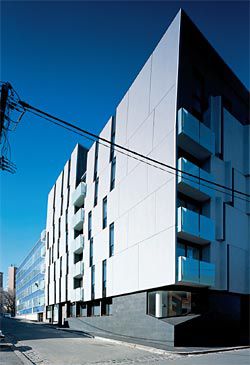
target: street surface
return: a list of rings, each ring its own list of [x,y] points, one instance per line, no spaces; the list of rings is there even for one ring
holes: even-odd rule
[[[154,364],[161,365],[212,365],[250,365],[250,349],[244,349],[218,353],[186,356],[168,352],[163,354],[151,352],[129,346],[124,345],[87,337],[80,334],[67,331],[58,330],[49,326],[36,323],[27,322],[14,319],[3,318],[0,326],[3,332],[7,337],[23,355],[31,361],[30,364],[43,365],[109,365],[113,364],[120,365],[129,365],[133,364],[146,365]],[[9,350],[3,350],[0,354],[0,365],[22,365],[23,363],[15,353]]]

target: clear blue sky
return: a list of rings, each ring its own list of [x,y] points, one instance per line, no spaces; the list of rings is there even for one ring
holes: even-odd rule
[[[183,7],[210,42],[249,89],[249,4],[245,2],[186,2],[118,2],[58,2],[13,1],[1,3],[1,80],[11,82],[22,98],[31,104],[97,133],[101,130],[144,63],[149,56],[180,7]],[[12,263],[18,265],[40,236],[41,230],[45,227],[47,198],[48,193],[77,141],[89,147],[89,142],[77,136],[27,114],[23,119],[15,133],[11,135],[12,159],[19,169],[15,175],[0,172],[1,191],[0,228],[0,271],[4,271],[6,280],[7,267]]]

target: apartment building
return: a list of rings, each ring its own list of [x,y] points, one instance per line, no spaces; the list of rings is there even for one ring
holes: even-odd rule
[[[17,267],[11,264],[12,265],[8,267],[8,280],[7,287],[8,291],[14,294],[15,294],[16,286],[16,275]]]
[[[69,316],[74,314],[74,307],[72,303],[82,301],[83,297],[83,290],[82,286],[83,278],[83,249],[84,245],[83,232],[83,223],[85,215],[84,206],[84,198],[86,191],[85,177],[87,157],[87,150],[80,145],[77,145],[72,153],[70,158],[66,163],[63,170],[49,193],[48,201],[46,231],[47,236],[46,241],[46,288],[45,292],[46,312],[46,319],[51,322],[62,323]]]
[[[100,137],[149,157],[150,161],[107,145],[99,140],[86,152],[79,144],[73,152],[70,160],[73,167],[69,170],[68,161],[48,197],[46,263],[47,313],[52,322],[66,319],[71,327],[104,335],[108,333],[140,341],[163,342],[171,346],[208,336],[216,337],[238,335],[246,322],[249,302],[249,246],[250,204],[246,194],[250,193],[250,154],[249,93],[184,12],[180,10],[164,35],[101,132]],[[152,161],[160,161],[164,166]]]
[[[46,231],[43,230],[39,239],[23,260],[17,270],[16,275],[16,317],[39,321],[43,321],[45,300],[44,293],[45,284],[44,280],[45,272],[45,255],[46,251],[45,247],[46,235]]]

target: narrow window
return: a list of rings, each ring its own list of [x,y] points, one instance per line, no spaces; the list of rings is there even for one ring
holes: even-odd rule
[[[70,193],[70,187],[68,187],[67,190],[67,209],[69,207]]]
[[[71,160],[69,160],[68,163],[68,169],[67,184],[68,189],[70,186],[70,174],[71,164]]]
[[[58,302],[56,300],[56,281],[54,281],[54,303]]]
[[[61,196],[61,209],[60,214],[62,217],[63,211],[63,196]]]
[[[115,185],[115,180],[116,164],[116,159],[115,156],[111,163],[111,172],[110,187],[110,191],[112,191],[114,189]]]
[[[61,236],[61,219],[59,216],[58,225],[58,235],[60,239]]]
[[[62,172],[62,176],[61,191],[61,210],[60,215],[64,214],[63,213],[63,195],[64,181],[64,171]]]
[[[54,262],[54,281],[56,281],[56,262]]]
[[[54,187],[53,203],[53,208],[55,208],[56,192],[56,184]]]
[[[50,284],[50,266],[48,266],[48,284]]]
[[[102,265],[102,296],[105,297],[106,297],[106,273],[107,261],[105,260],[103,260]]]
[[[61,302],[61,276],[59,279],[59,302]]]
[[[103,200],[103,228],[104,230],[107,226],[107,195]]]
[[[60,253],[60,241],[58,237],[57,244],[57,259],[59,259]]]
[[[94,206],[98,205],[97,204],[98,198],[98,192],[99,182],[99,178],[96,178],[95,182],[94,197]]]
[[[111,140],[110,157],[110,162],[112,162],[114,158],[114,153],[115,149],[114,148],[115,138],[116,122],[116,117],[114,116],[112,117],[111,130]]]
[[[69,255],[67,252],[66,259],[66,275],[70,274],[69,273]]]
[[[68,299],[68,278],[66,274],[65,279],[65,298],[67,302]]]
[[[90,241],[90,250],[89,263],[90,268],[93,264],[93,238],[91,238]]]
[[[55,241],[55,225],[53,223],[53,244]]]
[[[68,232],[68,209],[66,209],[65,214],[65,231]]]
[[[91,299],[94,299],[95,295],[95,266],[92,266],[91,269]]]
[[[92,212],[90,211],[88,215],[88,239],[90,239],[92,235]]]
[[[65,240],[66,246],[66,252],[68,252],[68,231],[66,231],[66,236]]]
[[[62,257],[60,257],[60,277],[62,277]]]
[[[64,169],[62,173],[62,178],[61,191],[61,198],[63,195],[64,181]]]
[[[95,157],[94,162],[94,174],[93,181],[95,181],[97,177],[98,162],[98,158],[99,144],[97,141],[95,144],[95,155],[94,159]]]
[[[49,232],[47,232],[47,249],[49,249]]]
[[[110,257],[114,255],[114,223],[112,223],[111,225],[110,223],[109,230],[109,255]]]

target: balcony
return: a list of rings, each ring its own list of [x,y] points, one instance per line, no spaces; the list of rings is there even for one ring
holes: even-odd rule
[[[72,204],[77,207],[79,207],[83,205],[86,194],[86,183],[82,182],[80,182],[80,183],[72,194]]]
[[[74,263],[73,272],[73,277],[76,278],[81,278],[84,274],[84,263],[82,261],[78,261],[75,265]]]
[[[72,218],[72,226],[75,230],[79,230],[83,229],[84,215],[84,209],[82,208],[80,208],[75,214]]]
[[[186,195],[195,200],[203,202],[214,196],[214,191],[209,183],[198,179],[202,178],[212,182],[213,178],[211,174],[200,168],[183,157],[178,159],[178,169],[182,172],[178,172],[178,191]],[[190,174],[197,176],[197,178],[187,175]]]
[[[83,301],[84,299],[84,289],[80,287],[75,289],[74,290],[75,301]]]
[[[44,229],[41,233],[40,237],[41,241],[45,242],[46,238],[46,230]]]
[[[211,219],[197,213],[188,209],[183,207],[179,207],[177,211],[177,237],[199,244],[207,244],[215,239],[215,230],[214,223]]]
[[[207,127],[192,115],[183,108],[178,110],[178,146],[189,153],[194,156],[198,159],[203,160],[207,158],[214,153],[215,149],[215,137],[213,132]]]
[[[45,281],[43,280],[41,280],[39,284],[38,290],[39,289],[40,290],[44,290],[45,288]]]
[[[189,258],[182,256],[178,256],[178,282],[185,284],[193,284],[199,286],[215,286],[215,266],[214,264]]]
[[[79,254],[83,252],[84,244],[84,238],[82,234],[81,233],[78,237],[73,240],[72,245],[72,250],[74,253]]]
[[[45,274],[46,269],[45,262],[42,262],[40,266],[40,272],[41,274]]]
[[[45,257],[46,253],[46,249],[45,246],[42,246],[41,249],[41,257]]]

